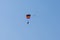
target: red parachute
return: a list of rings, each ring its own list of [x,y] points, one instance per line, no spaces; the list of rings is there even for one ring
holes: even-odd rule
[[[32,14],[26,14],[26,19],[28,19],[30,19],[31,15]],[[27,24],[29,24],[29,20],[27,22]]]

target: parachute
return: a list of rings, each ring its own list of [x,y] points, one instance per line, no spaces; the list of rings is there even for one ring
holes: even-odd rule
[[[27,23],[28,24],[29,24],[29,20],[31,16],[31,14],[26,14],[26,19],[28,20]]]

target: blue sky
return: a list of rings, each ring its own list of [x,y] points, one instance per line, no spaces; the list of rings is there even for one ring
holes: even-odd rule
[[[0,40],[60,40],[60,0],[0,0]],[[32,15],[30,21],[29,19],[30,23],[29,25],[26,24],[27,20],[25,17],[25,16],[28,12],[29,13]]]

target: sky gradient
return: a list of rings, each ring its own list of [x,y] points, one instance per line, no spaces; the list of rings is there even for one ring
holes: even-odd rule
[[[0,40],[60,40],[60,0],[0,0]],[[29,19],[30,23],[29,25],[26,24],[27,20],[25,16],[28,12],[29,13],[32,15],[30,21]]]

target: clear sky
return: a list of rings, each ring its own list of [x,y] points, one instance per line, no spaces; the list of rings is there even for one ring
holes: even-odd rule
[[[0,0],[0,40],[60,40],[60,0]],[[30,13],[32,15],[30,21],[29,19],[30,23],[29,25],[26,24],[27,20],[25,17],[26,13]]]

